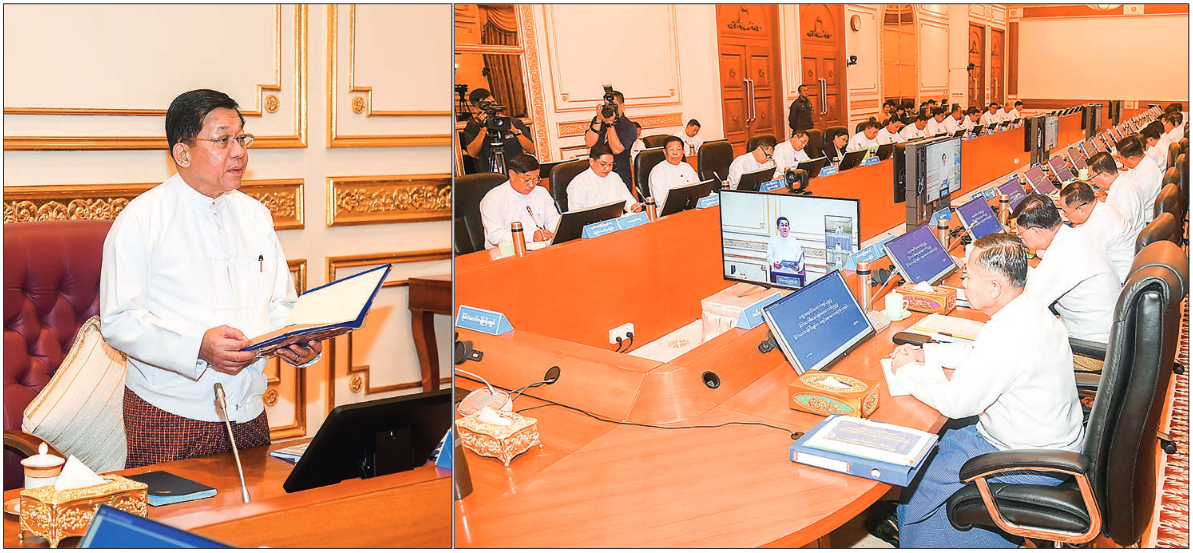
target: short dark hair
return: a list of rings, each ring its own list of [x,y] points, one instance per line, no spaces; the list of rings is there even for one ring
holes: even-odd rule
[[[1178,112],[1166,112],[1161,116],[1160,120],[1168,122],[1174,126],[1178,126],[1182,120],[1182,115]]]
[[[798,137],[807,136],[807,130],[803,129],[796,129],[792,131],[792,136],[794,137]]]
[[[1144,150],[1140,139],[1133,135],[1125,137],[1116,143],[1115,147],[1120,156],[1126,158],[1132,158],[1144,155]]]
[[[1176,112],[1178,113],[1183,111],[1183,104],[1179,102],[1173,102],[1168,105],[1165,109],[1166,112]]]
[[[860,125],[860,129],[863,131],[871,128],[875,129],[879,129],[883,126],[874,119],[870,119],[865,121]]]
[[[484,88],[477,88],[472,91],[469,95],[469,102],[475,106],[479,107],[479,102],[492,95],[491,94],[490,91]]]
[[[1062,221],[1060,214],[1052,199],[1045,195],[1037,194],[1031,194],[1022,200],[1012,214],[1017,226],[1024,229],[1044,229],[1051,230],[1061,225]]]
[[[690,119],[687,123],[686,126],[695,126],[698,128],[702,127],[701,126],[700,122],[696,119],[692,118],[694,119]]]
[[[540,165],[536,158],[527,154],[519,154],[511,158],[507,163],[507,172],[516,172],[522,174],[528,173],[539,169]]]
[[[808,86],[809,85],[803,84],[801,84],[797,86],[797,92],[798,92],[802,89]]]
[[[927,115],[922,112],[918,114],[917,114],[914,120],[918,122],[921,121],[926,121],[930,118]]]
[[[981,110],[975,106],[970,106],[966,111],[966,115],[980,114]]]
[[[1008,233],[995,233],[984,236],[973,243],[974,248],[981,251],[975,263],[983,268],[1006,278],[1011,286],[1018,289],[1023,289],[1026,283],[1028,265],[1025,245],[1019,237]]]
[[[1093,173],[1108,173],[1113,175],[1118,173],[1117,165],[1110,152],[1097,152],[1087,160],[1087,163]]]
[[[625,102],[625,98],[623,94],[619,91],[614,90],[611,94],[615,99],[617,101],[624,104]]]
[[[662,147],[665,149],[669,144],[673,142],[677,142],[683,145],[683,140],[677,136],[671,135],[664,140]]]
[[[1145,139],[1151,139],[1158,140],[1163,133],[1163,126],[1160,122],[1154,121],[1145,126],[1140,132]]]
[[[781,216],[776,219],[776,226],[778,226],[781,221],[787,221],[790,226],[790,222],[788,218],[784,216]]]
[[[1061,199],[1067,207],[1074,208],[1097,201],[1092,187],[1088,182],[1078,180],[1067,185],[1061,190],[1060,195]]]
[[[963,111],[962,107],[958,104],[953,104],[949,112],[951,114],[961,112]]]
[[[763,135],[759,135],[753,138],[756,140],[756,145],[755,149],[760,148],[774,148],[776,145],[776,141],[773,135],[765,134]]]
[[[166,113],[165,124],[168,147],[173,158],[173,148],[179,141],[190,145],[202,130],[203,122],[207,115],[216,109],[224,108],[235,110],[243,127],[244,119],[239,111],[237,102],[224,93],[208,89],[197,89],[180,94],[171,103]]]
[[[1000,106],[999,105],[997,102],[991,102],[988,107],[992,107],[996,108]]]
[[[897,106],[897,104],[893,99],[888,99],[883,102],[883,106],[888,106],[886,105],[894,106],[892,107]]]
[[[887,119],[883,124],[884,127],[893,124],[891,123],[902,124],[901,118],[896,115],[893,115]]]
[[[613,155],[611,148],[606,144],[600,144],[598,143],[591,147],[589,151],[589,156],[591,160],[596,160],[605,155]]]
[[[1016,108],[1017,108],[1023,105],[1023,102],[1018,100],[1014,102],[1013,106]]]
[[[943,107],[939,107],[932,110],[932,112],[933,117],[934,117],[938,115],[945,115],[949,114],[947,108]]]

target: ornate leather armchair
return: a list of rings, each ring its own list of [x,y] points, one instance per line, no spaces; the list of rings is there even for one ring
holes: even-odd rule
[[[24,409],[49,381],[58,368],[82,324],[99,311],[99,280],[103,243],[112,221],[51,221],[50,222],[4,224],[4,383],[3,406],[4,443],[4,490],[23,487],[23,477],[20,459],[34,453],[41,440],[20,430]]]
[[[1174,216],[1170,213],[1160,213],[1152,222],[1148,224],[1142,229],[1137,237],[1135,249],[1137,256],[1146,247],[1156,242],[1163,241],[1171,241],[1175,244],[1178,240],[1178,225]]]
[[[471,251],[480,251],[486,249],[484,230],[480,212],[480,202],[489,191],[505,182],[508,178],[502,174],[484,172],[455,177],[453,189],[457,218],[463,220],[455,224],[456,234],[457,252],[463,254],[467,249],[464,243],[465,239],[471,247]],[[466,238],[459,235],[462,229],[466,234]]]
[[[823,133],[817,129],[807,129],[807,133],[809,141],[805,148],[807,155],[812,159],[823,156]]]
[[[1159,422],[1179,341],[1181,302],[1188,292],[1189,257],[1173,243],[1165,241],[1150,246],[1138,254],[1117,303],[1104,366],[1093,401],[1082,449],[1078,453],[1056,450],[1010,450],[977,456],[962,466],[958,476],[969,485],[952,495],[946,506],[950,522],[958,528],[995,527],[1019,536],[1069,543],[1088,543],[1101,533],[1123,547],[1139,542],[1155,507],[1156,452]],[[987,483],[985,479],[1000,472],[1027,469],[1066,474],[1069,480],[1056,487],[1031,485]]]

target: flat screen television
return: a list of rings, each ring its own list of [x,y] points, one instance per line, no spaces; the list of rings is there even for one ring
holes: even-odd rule
[[[975,241],[987,235],[1002,232],[1002,226],[986,199],[982,195],[978,195],[972,199],[956,209],[956,211],[964,226]]]
[[[798,289],[835,270],[844,267],[850,254],[860,249],[860,200],[856,199],[790,195],[740,191],[721,191],[719,212],[720,218],[723,276],[726,280],[744,282],[765,286]]]
[[[1044,148],[1045,150],[1050,151],[1056,148],[1058,139],[1059,121],[1059,117],[1054,116],[1050,116],[1045,119]]]
[[[926,167],[925,182],[926,197],[928,202],[933,202],[958,191],[961,185],[961,139],[951,137],[933,142],[924,147],[924,151]]]
[[[1008,196],[1010,209],[1013,211],[1022,200],[1026,198],[1026,194],[1019,180],[1018,176],[1012,175],[1008,181],[997,187],[999,192]]]
[[[865,306],[861,306],[850,291],[840,271],[834,271],[828,275],[764,307],[763,316],[775,337],[780,349],[798,374],[811,370],[826,370],[850,351],[874,335],[875,331],[867,317]]]
[[[884,243],[883,248],[902,276],[905,282],[935,284],[943,277],[956,269],[956,264],[940,242],[930,225],[922,225]]]

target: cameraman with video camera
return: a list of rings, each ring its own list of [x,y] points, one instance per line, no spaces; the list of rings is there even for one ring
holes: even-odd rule
[[[597,144],[607,144],[613,153],[615,165],[614,171],[620,176],[625,183],[632,183],[631,170],[631,149],[638,136],[638,130],[633,121],[624,114],[624,97],[622,93],[612,89],[612,85],[603,85],[604,89],[603,102],[597,108],[597,114],[592,120],[584,136],[585,145],[589,148]],[[615,132],[608,132],[611,127]]]
[[[530,137],[531,132],[520,119],[502,114],[504,107],[500,107],[487,89],[478,88],[469,93],[469,101],[480,111],[466,125],[463,131],[466,152],[476,160],[476,168],[478,172],[491,172],[505,173],[504,162],[524,153],[535,154],[534,144]],[[492,167],[493,144],[499,140],[504,154],[500,171],[494,171]]]

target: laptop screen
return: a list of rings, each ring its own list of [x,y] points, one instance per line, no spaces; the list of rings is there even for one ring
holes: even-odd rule
[[[148,548],[161,549],[168,548],[225,548],[229,546],[161,523],[116,509],[106,505],[100,505],[80,543],[81,548],[137,549]]]
[[[1030,186],[1034,189],[1036,193],[1048,195],[1057,189],[1046,176],[1041,168],[1037,166],[1033,166],[1027,170],[1024,174]]]
[[[1012,212],[1026,196],[1021,184],[1017,176],[1012,176],[1006,183],[998,186],[998,190],[1002,193],[1007,195],[1009,199],[1009,206]]]

